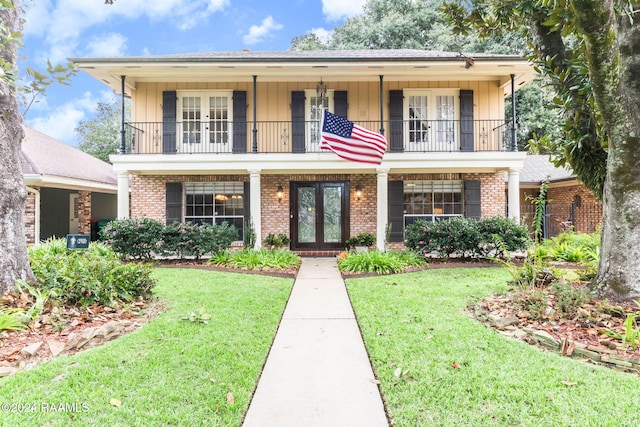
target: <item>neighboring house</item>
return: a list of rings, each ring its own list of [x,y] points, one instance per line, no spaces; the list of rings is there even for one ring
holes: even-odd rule
[[[431,221],[454,216],[478,217],[504,214],[505,196],[502,185],[508,175],[511,212],[519,212],[518,181],[526,153],[516,152],[510,124],[505,122],[505,97],[534,78],[532,68],[522,56],[475,54],[471,57],[457,53],[410,50],[227,52],[135,57],[73,58],[80,69],[132,99],[132,121],[124,126],[121,154],[110,157],[118,179],[118,217],[149,217],[163,221],[229,222],[237,226],[241,239],[250,220],[256,233],[258,246],[268,233],[283,233],[291,237],[291,249],[308,254],[327,254],[343,249],[346,238],[366,231],[376,234],[378,248],[384,247],[388,224],[390,246],[402,246],[404,227],[420,217]],[[319,147],[319,119],[323,108],[386,136],[389,145],[380,165],[349,161]]]
[[[530,200],[539,195],[540,187],[545,180],[549,180],[544,226],[544,237],[553,237],[564,231],[572,230],[578,232],[592,233],[598,229],[602,222],[602,203],[594,197],[593,192],[585,187],[575,176],[569,168],[563,168],[555,167],[550,161],[548,155],[528,155],[525,160],[523,169],[520,174],[520,186],[521,222],[528,224],[532,224],[535,207]]]
[[[28,245],[53,237],[63,237],[69,234],[89,234],[93,231],[94,239],[97,221],[115,218],[117,213],[117,180],[111,165],[33,129],[23,125],[25,133],[21,146],[21,158],[24,182],[27,188],[27,198],[25,206],[25,231]]]

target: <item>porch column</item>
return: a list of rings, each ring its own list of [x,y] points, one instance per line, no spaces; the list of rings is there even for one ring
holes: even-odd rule
[[[125,82],[126,76],[122,75],[121,78],[121,135],[121,139],[120,143],[119,154],[126,154],[126,141],[125,118],[125,100],[126,96],[125,89]]]
[[[377,210],[376,243],[377,249],[384,252],[385,250],[386,229],[388,221],[388,176],[389,168],[380,168],[375,171],[377,171]]]
[[[510,218],[512,218],[518,225],[520,222],[520,209],[519,174],[519,169],[510,169],[508,173],[508,213]]]
[[[253,169],[248,171],[250,175],[250,205],[251,219],[255,231],[256,239],[254,249],[260,249],[262,237],[261,236],[261,169]]]
[[[117,215],[118,219],[124,219],[129,218],[129,175],[128,170],[124,172],[117,172],[118,187],[117,190]]]

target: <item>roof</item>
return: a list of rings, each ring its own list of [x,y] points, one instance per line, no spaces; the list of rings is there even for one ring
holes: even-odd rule
[[[99,186],[116,187],[117,179],[111,165],[58,140],[24,125],[25,136],[21,146],[21,158],[23,175],[39,176],[44,183],[51,178],[64,178],[70,183],[80,184],[82,181],[88,188]]]
[[[570,168],[566,167],[564,168],[556,167],[549,159],[549,155],[527,155],[524,162],[524,167],[520,172],[520,183],[541,184],[548,176],[551,182],[575,178],[575,176]]]
[[[274,51],[254,51],[248,50],[195,53],[118,57],[70,58],[75,62],[121,62],[125,61],[146,62],[174,62],[178,61],[197,62],[223,62],[227,61],[242,62],[268,61],[272,62],[283,61],[300,62],[321,61],[342,61],[346,60],[367,62],[376,61],[398,60],[403,61],[423,61],[462,60],[466,57],[483,60],[507,60],[522,61],[523,57],[519,55],[480,53],[468,53],[411,49],[362,49],[358,50],[296,50]]]
[[[251,82],[255,77],[258,82],[317,81],[321,78],[325,81],[378,81],[381,76],[386,81],[438,81],[444,78],[451,81],[466,80],[495,80],[509,94],[511,74],[519,87],[533,80],[535,71],[526,58],[518,55],[449,52],[411,49],[365,49],[361,50],[340,50],[232,51],[121,57],[91,57],[70,59],[82,70],[119,92],[125,76],[125,90],[130,95],[138,82],[174,83],[179,82]]]

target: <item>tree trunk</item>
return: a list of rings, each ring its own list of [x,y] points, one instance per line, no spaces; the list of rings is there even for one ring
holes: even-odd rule
[[[30,266],[27,251],[23,218],[26,189],[23,181],[20,157],[20,148],[23,135],[21,124],[21,117],[18,110],[15,88],[6,74],[0,80],[0,157],[2,161],[0,165],[0,295],[5,293],[14,286],[16,281],[20,279],[30,281],[34,279]],[[16,31],[18,22],[16,1],[14,7],[0,10],[0,26],[9,31]],[[0,54],[5,63],[12,66],[12,70],[16,70],[16,48],[15,43],[5,41],[0,47]]]
[[[640,296],[640,111],[638,104],[640,91],[640,26],[631,24],[629,17],[615,9],[617,3],[613,0],[573,0],[572,4],[577,18],[577,25],[586,38],[590,73],[593,91],[609,135],[607,170],[603,199],[603,222],[599,271],[596,281],[596,288],[603,295],[625,298],[635,298]]]

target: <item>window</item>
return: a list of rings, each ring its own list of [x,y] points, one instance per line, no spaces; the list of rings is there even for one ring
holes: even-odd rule
[[[462,216],[463,211],[462,200],[463,181],[404,181],[404,221],[405,227],[420,219],[432,222],[445,219],[456,216]]]
[[[431,89],[429,90],[405,90],[404,104],[405,128],[410,150],[421,151],[440,151],[452,149],[457,147],[458,129],[457,113],[459,109],[459,89]]]
[[[225,222],[235,226],[238,231],[238,240],[243,240],[244,218],[244,182],[217,182],[215,183],[185,183],[185,213],[184,218],[185,222],[190,222],[200,224],[204,223],[215,224],[221,224]]]
[[[310,89],[305,91],[305,119],[307,123],[307,142],[306,151],[319,151],[320,135],[321,131],[320,126],[323,110],[327,109],[333,113],[334,107],[333,98],[334,90],[327,90],[327,94],[322,100],[322,106],[315,89]]]
[[[232,91],[208,91],[204,92],[184,91],[178,91],[179,104],[177,114],[177,121],[181,126],[180,131],[182,144],[200,144],[204,142],[217,145],[213,147],[203,147],[202,151],[230,151],[232,111]],[[183,146],[183,150],[193,150],[193,147],[187,148]]]

